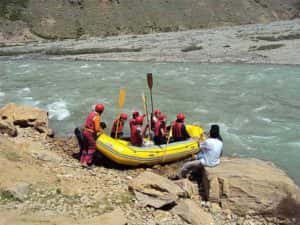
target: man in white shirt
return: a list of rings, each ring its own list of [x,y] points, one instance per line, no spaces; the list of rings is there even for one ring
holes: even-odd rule
[[[220,162],[220,157],[222,154],[223,146],[223,142],[222,138],[219,133],[219,126],[217,125],[212,125],[210,130],[209,137],[209,138],[205,140],[206,141],[200,143],[200,152],[196,155],[195,160],[185,163],[181,169],[180,168],[179,174],[174,177],[169,178],[174,179],[185,178],[189,172],[194,171],[201,171],[201,169],[205,166],[209,167],[213,167],[217,166]]]

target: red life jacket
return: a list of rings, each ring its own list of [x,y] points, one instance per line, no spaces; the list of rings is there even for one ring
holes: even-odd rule
[[[86,119],[85,124],[85,128],[87,128],[87,129],[95,131],[94,118],[97,114],[97,113],[93,111],[94,112],[90,112]]]
[[[130,131],[131,137],[130,136],[131,142],[131,144],[137,146],[142,146],[143,142],[143,139],[141,135],[140,136],[138,129],[139,131],[140,127],[136,125],[133,125],[131,128],[131,133]]]
[[[183,122],[174,121],[172,124],[172,135],[174,139],[181,138],[183,137],[182,132]]]
[[[158,122],[159,122],[158,118],[157,117],[153,115],[151,118],[151,128],[154,132],[156,124]]]
[[[121,120],[118,119],[114,120],[111,132],[116,133],[120,133],[123,132],[124,122],[125,121],[120,121]],[[119,120],[119,125],[118,126],[118,122]],[[115,131],[117,130],[117,132]],[[118,128],[118,131],[117,129]]]
[[[160,129],[161,125],[161,121],[157,121],[154,125],[154,135],[157,136],[161,136],[161,132]]]
[[[135,123],[135,119],[133,117],[132,119],[130,119],[129,123],[130,129]]]

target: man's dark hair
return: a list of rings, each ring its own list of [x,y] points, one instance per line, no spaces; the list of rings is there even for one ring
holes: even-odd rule
[[[213,138],[220,139],[218,140],[223,141],[222,137],[220,135],[219,130],[220,130],[218,125],[216,124],[212,124],[214,125],[211,125],[210,133],[210,137]]]

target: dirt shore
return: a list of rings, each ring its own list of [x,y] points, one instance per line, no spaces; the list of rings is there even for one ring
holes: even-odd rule
[[[5,47],[0,48],[0,59],[18,59],[29,58],[59,60],[67,59],[78,60],[99,60],[122,61],[148,61],[171,62],[223,63],[255,63],[288,64],[300,64],[300,19],[295,20],[274,22],[269,24],[258,24],[242,26],[226,27],[216,29],[194,30],[180,32],[160,33],[144,35],[125,35],[116,37],[98,38],[89,38],[78,40],[71,39],[62,41],[50,42],[43,41],[26,44],[22,44],[18,43],[18,46]]]

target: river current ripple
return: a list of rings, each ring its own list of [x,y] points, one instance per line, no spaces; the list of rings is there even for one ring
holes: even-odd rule
[[[144,111],[141,96],[144,92],[150,100],[146,79],[146,73],[152,72],[154,77],[153,90],[153,97],[154,107],[160,109],[168,114],[168,121],[173,120],[178,112],[186,113],[187,122],[200,124],[207,130],[212,123],[219,123],[224,141],[224,153],[231,156],[254,157],[271,161],[285,170],[300,185],[300,70],[300,66],[266,65],[225,64],[162,63],[148,62],[104,62],[16,60],[14,61],[0,61],[0,107],[11,102],[39,107],[49,112],[50,118],[50,126],[61,136],[71,135],[75,126],[80,125],[95,103],[100,102],[104,103],[106,107],[103,118],[110,126],[113,119],[119,111],[118,104],[119,89],[123,86],[126,90],[126,97],[123,111],[130,113],[134,110]]]

